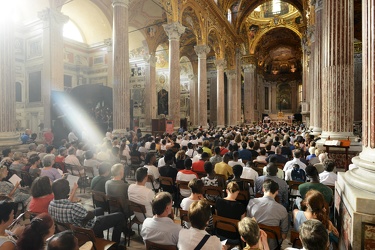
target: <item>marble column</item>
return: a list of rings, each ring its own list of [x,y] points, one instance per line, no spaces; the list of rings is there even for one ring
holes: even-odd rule
[[[113,12],[113,89],[113,124],[114,134],[120,135],[126,132],[126,128],[130,128],[131,121],[130,112],[130,97],[131,99],[130,90],[130,84],[129,79],[130,75],[129,54],[128,27],[128,14],[129,0],[112,0]]]
[[[106,45],[107,53],[107,58],[108,62],[107,73],[108,77],[107,78],[107,84],[105,85],[112,87],[113,77],[113,51],[112,46],[113,46],[111,37],[109,38],[104,40],[104,44]]]
[[[45,10],[38,12],[38,16],[43,22],[43,58],[44,60],[42,74],[42,100],[44,108],[44,128],[51,128],[51,91],[64,91],[64,51],[63,28],[64,24],[69,21],[69,17],[64,15],[59,11],[47,8]]]
[[[242,89],[241,72],[242,74],[241,65],[241,58],[242,56],[241,51],[238,47],[236,50],[236,72],[237,76],[236,80],[237,88],[237,119],[236,124],[241,124],[242,122],[242,118],[241,120],[242,114],[242,92],[241,94]]]
[[[315,29],[316,25],[314,25],[314,32],[311,37],[310,40],[310,58],[308,68],[308,75],[309,73],[308,80],[308,90],[306,103],[307,102],[309,106],[310,117],[309,122],[309,129],[313,131],[315,122],[314,118],[316,118],[314,114],[316,110],[316,108],[314,105],[315,101],[314,97],[315,93],[315,78],[314,80],[315,74],[315,39]],[[317,131],[317,134],[321,132]]]
[[[316,62],[323,62],[322,99],[322,130],[323,128],[322,138],[327,138],[329,135],[331,139],[345,139],[353,136],[354,102],[354,48],[353,44],[354,40],[354,15],[353,4],[351,0],[346,0],[328,1],[323,1],[323,18],[324,22],[323,39],[323,46],[322,61],[315,57]],[[315,122],[318,124],[316,115]],[[317,16],[316,20],[321,20]],[[318,71],[314,73],[318,76]],[[316,44],[318,40],[316,36]],[[317,24],[316,29],[319,29]]]
[[[248,65],[243,65],[244,73],[244,121],[246,124],[250,124],[255,121],[256,121],[255,117],[255,113],[254,104],[256,102],[255,98],[256,84],[256,65],[254,64],[246,64]]]
[[[190,122],[193,127],[195,127],[197,126],[198,118],[198,107],[197,102],[198,104],[197,97],[198,92],[197,87],[198,89],[197,82],[198,78],[196,75],[192,74],[190,76],[189,74],[190,90]]]
[[[342,224],[349,221],[347,231],[347,238],[352,249],[373,249],[375,213],[375,116],[375,69],[374,65],[375,59],[375,38],[373,34],[375,27],[375,0],[363,0],[362,5],[362,42],[363,59],[362,72],[362,122],[363,126],[362,139],[362,152],[356,157],[352,158],[352,162],[358,167],[343,173],[339,173],[336,188],[337,193],[339,194],[342,202],[345,206],[341,204],[342,208],[347,210],[347,216],[341,216],[339,219]],[[348,249],[349,247],[345,246],[348,242],[341,239],[339,249]]]
[[[194,47],[194,49],[198,57],[198,112],[198,126],[202,126],[204,128],[208,127],[207,126],[207,60],[206,62],[207,55],[210,51],[210,50],[209,46],[205,45],[198,45]]]
[[[207,75],[209,75],[208,78],[210,82],[210,119],[209,117],[210,122],[214,124],[215,127],[217,123],[217,73],[216,71],[212,71]]]
[[[324,61],[323,54],[327,49],[327,47],[323,47],[324,43],[323,39],[325,39],[324,35],[327,36],[328,26],[325,20],[323,25],[323,8],[327,6],[323,6],[323,2],[328,2],[321,0],[316,0],[315,7],[315,20],[314,43],[314,53],[312,61],[311,59],[313,70],[313,76],[312,80],[313,84],[313,92],[311,109],[313,109],[313,119],[312,117],[313,125],[313,134],[317,135],[321,134],[322,130],[322,113],[323,105],[322,101],[323,89],[323,85],[328,86],[327,78],[325,78],[325,83],[323,83],[323,69]],[[327,98],[327,92],[324,92],[324,94]],[[323,30],[323,26],[325,24],[324,30]],[[325,32],[325,34],[322,33]]]
[[[217,68],[217,126],[220,127],[224,127],[225,123],[225,111],[224,84],[224,69],[226,66],[226,61],[223,59],[216,59],[215,63]]]
[[[228,115],[228,119],[227,124],[230,125],[237,125],[237,85],[236,81],[237,75],[235,70],[228,70],[226,73],[227,79],[228,93],[227,98],[228,96],[228,107],[227,105],[228,111],[227,109]]]
[[[169,120],[172,120],[174,123],[174,128],[178,129],[180,125],[180,61],[180,45],[179,43],[181,34],[185,33],[185,27],[176,21],[175,23],[165,24],[163,26],[165,31],[169,38],[169,96],[168,100],[169,112]]]
[[[146,129],[150,129],[151,132],[151,125],[152,127],[151,121],[156,118],[157,108],[157,102],[156,79],[156,70],[155,66],[156,66],[157,59],[154,54],[146,55],[144,59],[146,63],[145,68],[146,75],[145,88],[145,123]]]
[[[7,20],[0,20],[0,98],[1,102],[0,109],[0,145],[14,145],[19,143],[19,137],[16,133],[16,111],[15,88],[15,66],[14,43],[14,26],[12,22]]]

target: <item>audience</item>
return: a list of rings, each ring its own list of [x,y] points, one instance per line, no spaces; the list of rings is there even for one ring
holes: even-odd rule
[[[30,224],[26,226],[22,233],[19,237],[17,241],[17,250],[45,250],[46,240],[53,235],[55,231],[55,227],[54,222],[50,215],[47,213],[41,213],[31,220]]]
[[[62,178],[62,176],[59,171],[55,168],[52,167],[54,163],[55,157],[53,154],[48,154],[45,156],[44,157],[42,162],[44,167],[42,168],[40,176],[47,176],[52,182],[58,179]]]
[[[153,189],[158,190],[160,187],[159,177],[160,177],[159,169],[155,166],[156,162],[156,157],[155,153],[152,153],[148,152],[145,158],[145,163],[144,167],[148,169],[147,173],[153,177],[153,184],[152,184],[148,182],[146,183],[146,187],[148,187],[150,189],[155,188]]]
[[[324,170],[323,172],[319,174],[320,183],[324,184],[325,185],[329,185],[334,186],[336,181],[337,181],[337,174],[333,172],[333,171],[335,167],[335,162],[332,160],[328,160],[330,159],[326,160],[325,160],[323,164],[324,166]]]
[[[294,159],[290,161],[286,162],[283,170],[286,171],[293,168],[293,164],[297,164],[299,165],[301,169],[305,170],[306,168],[306,164],[301,161],[300,159],[302,155],[302,153],[300,149],[295,149],[293,153]]]
[[[90,185],[92,190],[95,191],[99,191],[105,193],[105,186],[106,182],[110,179],[110,165],[107,163],[100,163],[98,170],[99,175],[94,177],[92,180]]]
[[[264,231],[260,229],[255,219],[254,218],[244,217],[238,224],[238,230],[242,240],[247,244],[245,248],[242,249],[247,250],[254,249],[263,250],[270,250],[267,239],[267,235]]]
[[[203,196],[203,189],[204,185],[202,180],[194,178],[194,179],[189,182],[188,186],[191,192],[190,196],[185,198],[181,201],[180,207],[184,210],[188,210],[188,209],[193,202],[196,201],[204,199]]]
[[[20,187],[20,182],[18,182],[14,185],[6,179],[8,175],[8,170],[6,166],[1,164],[0,169],[0,194],[2,194],[6,195],[11,198],[12,198],[15,203],[22,202],[25,207],[29,202],[31,198],[29,194],[27,194],[25,190]]]
[[[15,233],[16,232],[11,232],[6,229],[12,224],[14,216],[14,209],[15,205],[14,203],[7,200],[2,200],[0,203],[0,249],[13,250],[17,249],[16,248],[16,237],[20,235]]]
[[[177,246],[179,250],[189,250],[193,249],[210,250],[221,250],[226,248],[221,245],[220,239],[218,237],[209,235],[205,230],[207,224],[211,216],[211,209],[209,204],[203,200],[199,200],[201,201],[196,201],[191,204],[188,210],[188,216],[190,220],[192,228],[186,229],[181,229]]]
[[[135,184],[131,184],[128,189],[128,196],[130,201],[140,204],[145,206],[146,210],[146,217],[150,219],[153,215],[152,207],[151,204],[154,197],[154,192],[150,189],[145,186],[146,183],[148,178],[147,168],[143,167],[141,167],[136,170],[135,176],[136,178],[136,182]],[[135,212],[136,217],[139,221],[143,222],[145,218],[144,218],[143,214],[142,214]]]
[[[144,241],[148,240],[154,243],[165,245],[177,245],[179,237],[179,233],[181,229],[180,225],[174,223],[174,221],[168,216],[173,212],[172,208],[173,202],[172,196],[167,192],[159,192],[154,198],[152,202],[152,209],[155,215],[151,218],[146,218],[143,223],[142,228],[141,235]]]
[[[219,174],[224,175],[225,181],[234,174],[233,173],[232,167],[229,166],[228,163],[230,159],[230,154],[228,153],[226,153],[223,158],[223,161],[219,163],[218,163],[214,166],[214,170],[216,174]]]
[[[51,238],[48,242],[46,250],[79,250],[78,239],[75,237],[73,232],[69,230],[64,231],[53,235]]]
[[[222,156],[220,154],[220,146],[219,148],[218,146],[214,148],[214,151],[215,155],[211,157],[209,161],[211,162],[213,166],[217,165],[215,164],[221,162],[222,160]]]
[[[48,213],[48,208],[49,204],[54,198],[54,196],[52,190],[51,183],[50,179],[46,176],[42,176],[44,177],[39,177],[34,180],[31,186],[31,190],[30,191],[32,198],[29,204],[29,206],[28,210],[33,213]]]

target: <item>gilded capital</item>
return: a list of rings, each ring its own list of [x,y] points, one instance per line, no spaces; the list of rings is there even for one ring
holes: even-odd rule
[[[246,65],[242,65],[242,67],[244,71],[244,72],[248,72],[255,71],[256,67],[256,65],[254,64],[244,64]]]
[[[146,63],[150,64],[151,67],[155,67],[156,65],[157,59],[155,55],[151,54],[147,55],[146,56],[145,54],[144,59],[146,62]]]
[[[185,27],[181,24],[178,22],[173,22],[175,23],[168,24],[164,24],[163,27],[169,38],[169,40],[179,40],[180,36],[185,32],[186,27]]]
[[[206,45],[196,45],[198,46],[194,46],[194,49],[196,53],[198,56],[198,58],[206,58],[207,55],[210,51],[210,47]]]
[[[237,75],[236,70],[227,70],[226,72],[227,78],[231,80],[236,78]]]

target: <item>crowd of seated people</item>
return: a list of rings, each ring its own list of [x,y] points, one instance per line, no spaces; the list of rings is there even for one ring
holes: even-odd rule
[[[94,169],[94,177],[91,181],[92,190],[105,193],[109,196],[122,198],[125,208],[128,200],[146,206],[146,218],[164,218],[169,209],[168,198],[172,199],[172,205],[188,211],[198,204],[202,213],[205,206],[201,201],[211,204],[209,216],[207,220],[211,227],[209,232],[224,236],[212,229],[212,214],[240,221],[244,216],[253,217],[261,224],[279,227],[282,235],[280,241],[284,239],[290,227],[288,212],[293,207],[289,198],[289,181],[296,181],[301,183],[298,188],[300,199],[296,199],[295,207],[306,213],[304,219],[319,219],[305,206],[310,190],[315,190],[323,196],[326,204],[332,205],[333,197],[332,188],[325,185],[333,185],[337,177],[334,172],[335,165],[334,161],[320,156],[325,154],[317,149],[311,137],[300,127],[265,127],[259,126],[249,127],[211,128],[207,130],[186,131],[179,134],[143,135],[140,131],[128,133],[122,137],[106,135],[102,144],[92,145],[85,141],[65,141],[58,150],[58,156],[50,146],[46,150],[29,147],[29,158],[24,154],[7,150],[3,152],[5,158],[1,161],[0,178],[0,193],[7,195],[16,202],[22,201],[26,207],[31,199],[29,210],[36,212],[49,212],[53,219],[93,229],[100,238],[104,229],[113,227],[117,230],[113,235],[113,240],[119,243],[119,235],[135,233],[124,228],[124,220],[132,215],[131,211],[123,210],[118,212],[117,218],[120,225],[112,218],[106,218],[100,209],[93,212],[76,207],[80,214],[64,215],[72,217],[68,220],[59,216],[59,206],[75,207],[79,205],[74,198],[75,187],[71,193],[66,187],[67,183],[61,183],[67,175],[66,165],[75,165],[84,175],[86,166]],[[9,180],[8,169],[16,174],[19,167],[21,172],[26,170],[34,175],[31,187],[31,196],[20,188],[19,184],[13,185]],[[267,244],[273,249],[281,242],[264,241],[264,236],[261,232],[256,242],[248,240],[240,232],[227,238],[243,239],[248,245],[259,245],[265,250]],[[154,202],[159,200],[155,194],[160,191],[167,192],[171,195],[163,198],[157,214],[153,208]],[[205,227],[190,222],[191,227],[198,231],[179,232],[188,235],[201,235]],[[185,190],[180,192],[176,181],[189,182],[190,192]],[[174,238],[173,244],[188,249],[186,241]],[[53,186],[60,182],[59,191],[66,189],[63,194],[56,196]],[[321,220],[330,232],[337,233],[331,224]],[[218,194],[207,193],[208,187],[217,187]],[[173,182],[169,185],[159,181],[166,176]],[[139,158],[136,169],[131,168],[134,158]],[[142,215],[135,213],[139,221],[147,221]],[[96,224],[97,220],[106,222],[105,226]],[[245,198],[245,207],[243,200],[239,201],[240,192]],[[316,164],[322,164],[323,168],[319,171]],[[228,245],[232,245],[239,241],[229,241]],[[325,211],[329,219],[329,206]],[[151,175],[153,183],[148,182]],[[318,162],[314,158],[323,159]]]

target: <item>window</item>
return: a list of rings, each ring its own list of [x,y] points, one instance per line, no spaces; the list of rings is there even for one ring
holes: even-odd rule
[[[231,24],[232,20],[232,12],[229,8],[228,11],[227,17],[229,23],[230,22]]]
[[[72,76],[68,75],[64,75],[64,90],[68,89],[72,87]]]
[[[33,72],[29,73],[29,102],[41,102],[41,71],[36,71],[38,72]]]
[[[22,102],[22,86],[20,82],[16,82],[15,89],[16,87],[16,102]]]

